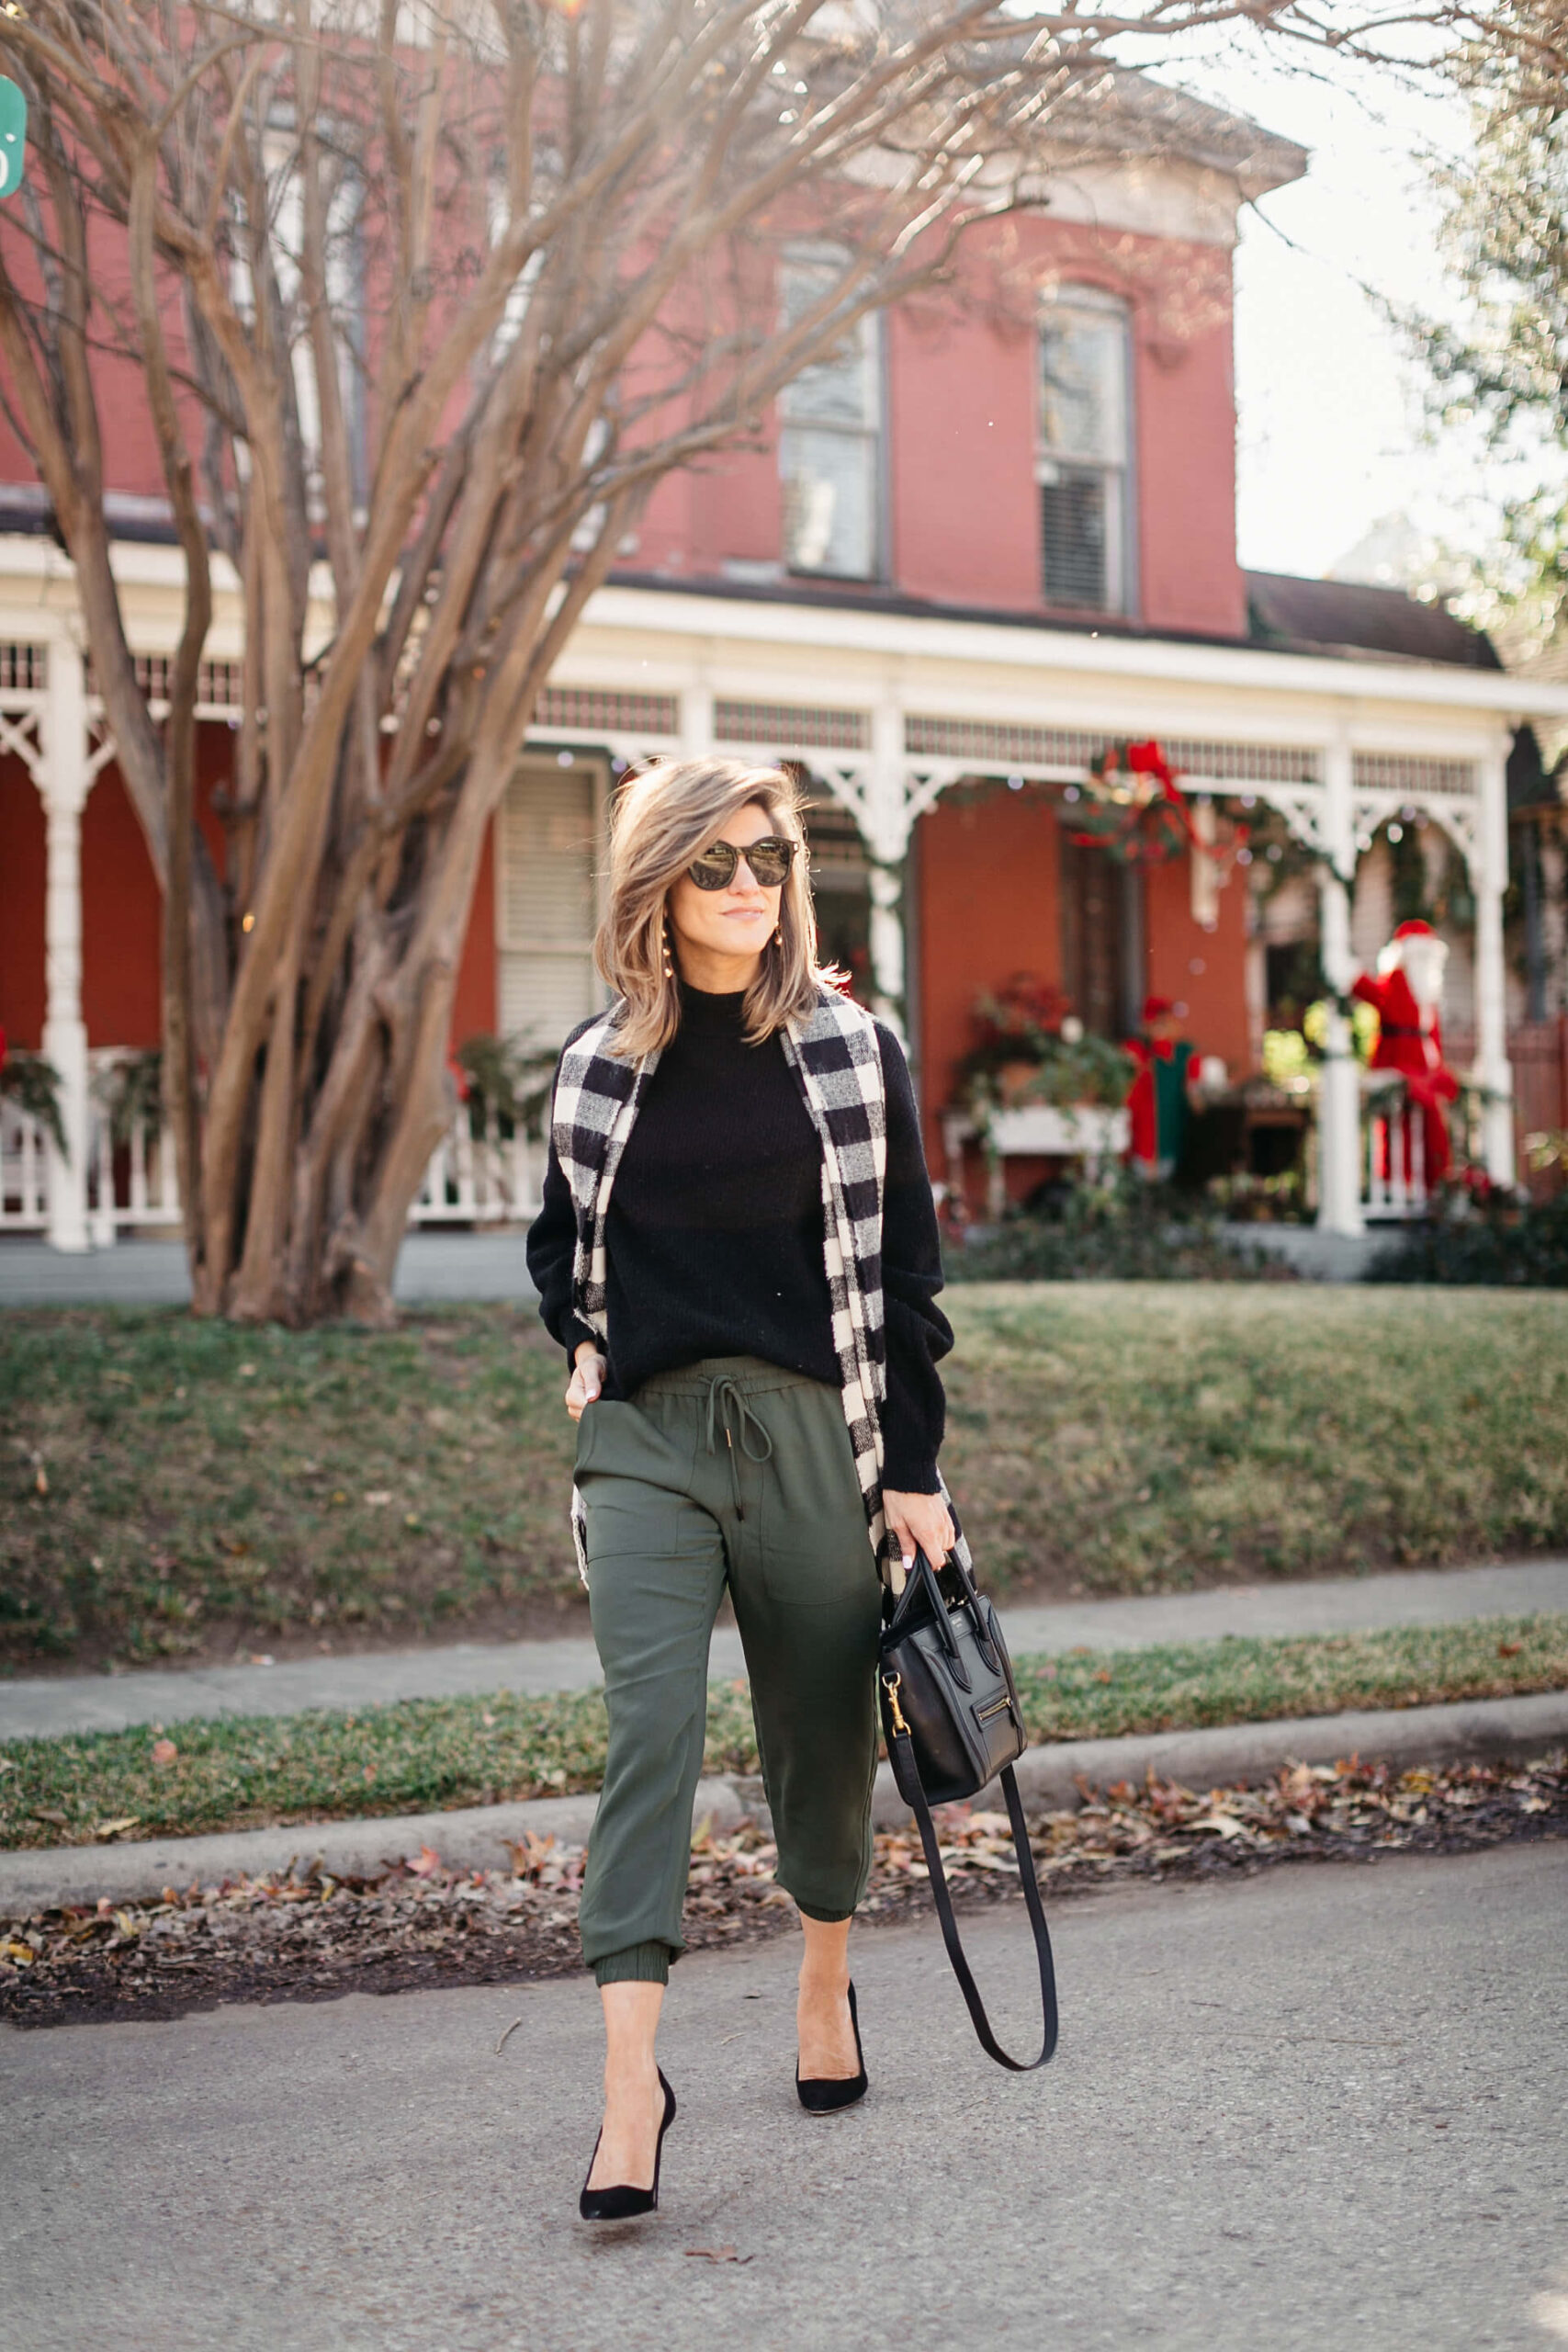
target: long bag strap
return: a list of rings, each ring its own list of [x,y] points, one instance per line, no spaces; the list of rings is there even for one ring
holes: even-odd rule
[[[996,2040],[959,1937],[931,1810],[914,1767],[912,1747],[907,1760],[908,1777],[899,1776],[906,1790],[913,1790],[912,1808],[918,1823],[947,1952],[981,2046],[995,2062],[1011,2072],[1027,2073],[1045,2064],[1055,2053],[1058,2034],[1058,2009],[1052,1950],[1020,1794],[1012,1767],[1005,1767],[999,1774],[1038,1961],[1043,2024],[1043,2044],[1038,2056],[1026,2062],[1011,2057]],[[908,1734],[894,1735],[907,1743]]]

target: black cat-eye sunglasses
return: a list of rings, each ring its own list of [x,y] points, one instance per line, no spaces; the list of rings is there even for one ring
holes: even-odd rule
[[[792,838],[767,835],[739,848],[723,840],[714,842],[687,868],[691,878],[703,890],[715,891],[730,887],[742,854],[756,883],[764,889],[779,888],[787,877],[798,843]]]

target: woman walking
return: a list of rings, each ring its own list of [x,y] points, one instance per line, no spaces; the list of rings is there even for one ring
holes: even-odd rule
[[[569,1038],[557,1070],[544,1203],[527,1240],[544,1321],[572,1363],[565,1406],[579,1428],[571,1521],[604,1678],[610,1741],[580,1914],[583,1952],[601,1990],[606,2033],[604,2122],[580,2205],[584,2219],[623,2218],[656,2206],[660,2152],[676,2102],[655,2061],[655,2035],[671,1962],[679,1957],[694,1797],[704,1751],[709,1633],[728,1587],[745,1651],[781,1883],[795,1900],[805,1935],[797,2011],[799,2100],[817,2114],[850,2106],[867,2087],[846,1944],[869,1870],[880,1573],[897,1588],[917,1544],[940,1562],[954,1538],[937,1462],[945,1409],[937,1365],[953,1336],[934,1300],[942,1281],[939,1238],[910,1080],[897,1041],[819,969],[797,786],[782,771],[714,759],[659,763],[622,788],[613,822],[607,907],[594,952],[615,1001]]]

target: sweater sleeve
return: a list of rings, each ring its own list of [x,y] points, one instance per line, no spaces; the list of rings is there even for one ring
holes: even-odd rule
[[[549,1143],[540,1210],[527,1232],[525,1250],[529,1274],[539,1295],[539,1313],[547,1331],[565,1350],[570,1363],[578,1345],[586,1340],[602,1349],[598,1337],[571,1310],[572,1272],[576,1245],[576,1216],[571,1195],[552,1138]]]
[[[887,1156],[883,1232],[883,1278],[886,1313],[887,1391],[884,1418],[884,1484],[897,1492],[937,1493],[937,1458],[944,1432],[945,1398],[937,1365],[954,1344],[951,1326],[934,1301],[943,1283],[939,1228],[912,1083],[901,1047],[892,1031],[878,1022],[886,1097]]]

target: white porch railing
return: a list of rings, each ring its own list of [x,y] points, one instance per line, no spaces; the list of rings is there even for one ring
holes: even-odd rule
[[[97,1048],[89,1053],[89,1137],[86,1182],[89,1232],[96,1247],[110,1246],[119,1229],[178,1227],[181,1215],[173,1134],[166,1127],[136,1121],[122,1142],[116,1144],[107,1096],[116,1069],[139,1057],[126,1048]]]
[[[1362,1148],[1363,1174],[1361,1203],[1364,1217],[1381,1222],[1405,1220],[1423,1215],[1430,1200],[1425,1159],[1425,1119],[1418,1106],[1405,1103],[1401,1094],[1384,1089],[1368,1101],[1364,1110]]]
[[[481,1137],[472,1136],[468,1107],[459,1105],[447,1136],[433,1157],[409,1217],[411,1227],[454,1227],[531,1221],[540,1205],[546,1147],[525,1135],[502,1136],[492,1114]],[[95,1247],[110,1247],[118,1233],[151,1228],[177,1228],[181,1216],[172,1135],[141,1122],[117,1145],[104,1097],[104,1079],[130,1055],[117,1048],[93,1052],[86,1182],[87,1223]],[[0,1233],[47,1233],[50,1228],[51,1172],[56,1147],[41,1124],[0,1097]]]
[[[0,1096],[0,1231],[31,1232],[47,1230],[51,1143],[41,1125]]]
[[[503,1137],[494,1113],[488,1115],[483,1137],[472,1136],[468,1105],[459,1105],[448,1134],[429,1162],[423,1185],[410,1212],[410,1225],[423,1226],[531,1220],[540,1205],[546,1146],[520,1133]]]

